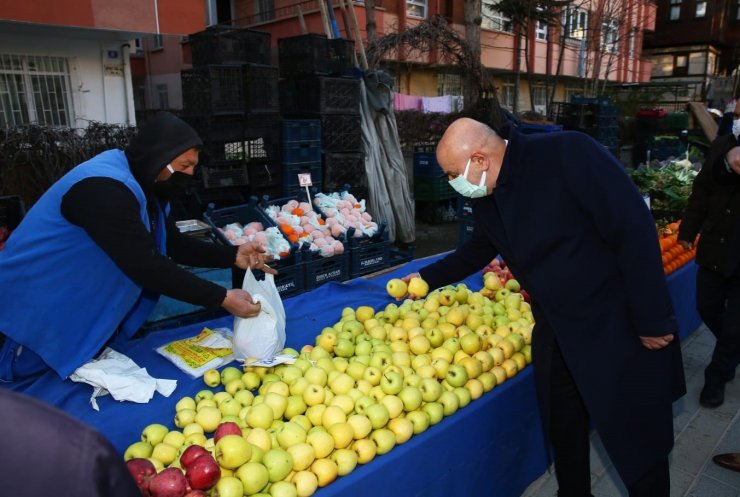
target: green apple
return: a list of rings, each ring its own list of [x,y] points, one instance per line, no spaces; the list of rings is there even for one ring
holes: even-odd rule
[[[243,374],[243,371],[237,368],[232,366],[228,366],[221,371],[220,376],[220,384],[227,385],[231,381],[235,379],[240,379]]]
[[[318,482],[318,486],[323,488],[333,482],[336,478],[338,474],[338,469],[336,464],[333,460],[326,458],[317,458],[311,466],[311,472],[317,476]]]
[[[174,423],[177,427],[182,429],[186,426],[190,424],[195,422],[196,411],[191,409],[182,409],[176,413],[174,419]]]
[[[403,377],[398,373],[393,371],[389,371],[384,373],[380,379],[380,386],[385,394],[394,395],[399,393],[403,387]]]
[[[285,418],[292,420],[296,416],[301,415],[305,413],[307,409],[307,405],[303,399],[302,395],[292,395],[287,398],[287,402],[286,407],[284,413]]]
[[[435,377],[438,379],[444,379],[449,369],[450,363],[446,358],[439,357],[432,360],[431,366],[435,369]]]
[[[463,387],[457,387],[452,391],[458,398],[459,404],[459,408],[465,407],[471,402],[472,398],[471,394],[469,390]]]
[[[254,394],[250,390],[241,390],[237,392],[233,397],[233,399],[240,403],[243,407],[252,405],[254,398]]]
[[[418,387],[421,383],[422,377],[417,374],[411,374],[405,375],[403,381],[405,386]]]
[[[314,450],[317,459],[326,458],[334,450],[335,442],[333,437],[327,431],[317,431],[312,432],[307,435],[306,442],[312,446]]]
[[[430,425],[434,425],[438,423],[443,419],[444,415],[444,407],[441,403],[437,402],[428,402],[422,406],[422,411],[426,413],[429,419]]]
[[[328,378],[327,372],[322,369],[315,366],[311,366],[304,374],[304,378],[311,384],[318,385],[322,387],[326,385]]]
[[[390,418],[390,414],[388,409],[385,405],[381,404],[371,404],[365,410],[365,414],[371,422],[373,428],[377,430],[385,426],[388,422]]]
[[[196,406],[195,400],[191,397],[181,397],[181,399],[176,403],[175,408],[176,412],[184,409],[188,409],[195,410]]]
[[[348,365],[346,373],[350,376],[356,381],[362,378],[364,373],[367,366],[357,361],[351,361]],[[370,346],[369,342],[367,346]]]
[[[214,457],[220,466],[227,469],[236,469],[248,462],[251,456],[251,444],[243,436],[237,435],[223,435],[215,445]]]
[[[321,425],[328,429],[334,424],[339,423],[345,423],[347,418],[346,414],[342,408],[333,405],[329,405],[324,410],[321,417]]]
[[[395,441],[396,445],[402,444],[409,440],[413,436],[414,430],[414,425],[407,417],[398,417],[391,419],[388,423],[387,428],[394,433],[396,439]]]
[[[497,382],[495,375],[491,371],[487,371],[480,374],[478,379],[482,385],[484,392],[488,392],[496,386]]]
[[[399,416],[403,413],[404,405],[400,398],[395,395],[385,395],[380,401],[381,404],[385,406],[388,410],[389,416],[391,419]]]
[[[169,431],[167,427],[161,424],[150,424],[143,429],[141,436],[141,441],[150,443],[149,444],[153,447],[162,442],[165,436]]]
[[[302,442],[290,446],[286,449],[292,458],[293,464],[292,471],[302,471],[308,469],[316,458],[315,451],[312,445],[306,442]]]
[[[190,445],[196,445],[205,446],[207,439],[204,433],[193,432],[185,436],[184,448]]]
[[[217,407],[215,400],[212,398],[208,398],[210,399],[201,399],[201,400],[197,402],[196,408],[196,412],[201,410],[202,408],[207,407]]]
[[[215,369],[210,369],[204,373],[203,378],[204,383],[211,388],[219,386],[221,383],[221,376],[219,372]]]
[[[421,390],[418,387],[406,386],[398,393],[399,400],[400,398],[404,405],[404,411],[409,412],[418,408],[421,406],[422,400],[423,398]]]
[[[386,428],[381,428],[373,431],[370,438],[376,445],[376,451],[377,455],[382,455],[391,451],[396,446],[396,435],[390,430]]]
[[[250,428],[261,428],[266,429],[270,427],[274,419],[274,411],[270,406],[264,403],[251,406],[245,417],[245,421]]]
[[[237,416],[243,407],[241,403],[233,398],[230,398],[223,401],[218,407],[222,414],[222,416]]]
[[[338,475],[343,476],[352,472],[358,464],[358,457],[354,450],[347,448],[335,450],[331,455],[331,459],[336,463],[338,470]]]
[[[388,281],[386,285],[386,290],[389,295],[394,298],[399,299],[403,298],[406,294],[408,290],[408,286],[402,279],[398,278],[393,278]]]
[[[287,422],[282,425],[277,434],[277,438],[280,448],[286,449],[294,445],[305,442],[307,435],[305,429],[297,423]]]
[[[350,376],[345,373],[339,373],[333,380],[329,382],[329,386],[332,392],[337,395],[346,394],[349,390],[353,388],[355,384],[355,380]]]
[[[308,408],[305,414],[308,419],[309,419],[313,426],[321,426],[321,417],[323,412],[326,408],[326,405],[322,403],[314,405]]]
[[[351,448],[357,456],[357,460],[359,464],[365,464],[373,460],[377,452],[377,448],[374,442],[368,438],[363,438],[358,440],[357,440],[352,444]]]
[[[154,458],[160,461],[165,466],[170,465],[178,456],[179,452],[178,447],[176,447],[164,442],[160,442],[153,447],[152,453],[150,457]]]
[[[174,430],[168,432],[165,436],[162,441],[163,442],[178,448],[182,447],[185,441],[185,436],[183,432]]]
[[[231,476],[221,476],[216,484],[214,488],[213,495],[217,495],[219,497],[241,497],[245,495],[243,485],[239,478]]]
[[[425,402],[433,402],[437,400],[442,393],[443,389],[439,382],[433,378],[423,378],[420,385],[419,390],[421,392],[422,400]]]
[[[247,390],[255,390],[260,386],[261,382],[261,378],[255,371],[249,371],[242,374],[240,378],[242,382]]]
[[[205,433],[213,433],[221,422],[222,414],[218,407],[212,406],[204,406],[196,412],[194,421],[202,426]]]
[[[450,351],[453,355],[458,352],[461,348],[459,339],[455,337],[450,338],[446,339],[442,346]]]
[[[448,371],[445,378],[448,383],[454,387],[461,387],[467,382],[468,378],[468,374],[466,369],[462,366],[458,364],[453,364],[449,366]]]
[[[265,453],[263,460],[263,464],[268,470],[270,482],[276,482],[282,480],[288,476],[293,467],[293,461],[291,455],[285,450],[278,448],[273,448]]]
[[[353,433],[353,437],[355,440],[367,437],[372,430],[372,424],[367,416],[359,414],[353,414],[347,419],[347,423],[352,427]]]
[[[236,477],[240,480],[243,487],[243,495],[253,495],[259,492],[266,487],[269,482],[269,473],[266,467],[262,463],[248,462],[238,468],[235,473]]]
[[[327,430],[334,440],[334,448],[339,449],[348,447],[354,439],[354,434],[352,426],[345,422],[340,423],[335,423],[328,427]]]
[[[483,384],[479,379],[475,378],[470,378],[463,388],[467,389],[471,396],[471,400],[476,400],[482,396],[484,392],[484,388]]]
[[[366,395],[364,395],[355,401],[354,410],[359,414],[366,414],[368,407],[372,405],[377,403],[373,397]]]
[[[453,414],[458,410],[460,402],[458,396],[452,391],[444,391],[440,396],[438,401],[443,407],[443,412],[445,416],[449,416]]]
[[[302,397],[306,405],[310,407],[313,406],[318,405],[323,403],[326,397],[326,393],[325,388],[317,384],[309,384],[306,388],[302,395]]]
[[[138,458],[148,458],[152,456],[153,447],[147,442],[139,441],[132,444],[125,450],[124,455],[124,460],[127,461],[131,459]]]
[[[269,488],[270,497],[298,497],[296,486],[292,482],[288,481],[278,481],[271,484]]]

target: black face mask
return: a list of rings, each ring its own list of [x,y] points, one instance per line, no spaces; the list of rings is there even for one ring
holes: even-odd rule
[[[173,200],[186,192],[192,180],[192,176],[188,174],[175,170],[167,180],[163,181],[155,182],[154,187],[154,191],[156,196],[164,200]]]

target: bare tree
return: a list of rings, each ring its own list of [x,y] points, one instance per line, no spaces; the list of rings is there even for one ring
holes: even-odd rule
[[[376,39],[377,35],[376,10],[376,0],[365,0],[366,20],[366,25],[367,37],[368,43]]]
[[[481,43],[480,32],[482,19],[481,16],[481,0],[465,0],[464,5],[464,16],[465,40],[470,50],[470,55],[480,66],[481,54]],[[466,107],[469,105],[473,106],[477,104],[477,101],[480,97],[475,90],[473,86],[475,83],[466,77],[464,81],[465,86],[464,90]],[[476,101],[467,101],[470,97]]]

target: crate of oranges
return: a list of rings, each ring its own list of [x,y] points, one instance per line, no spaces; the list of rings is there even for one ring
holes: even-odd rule
[[[681,221],[680,220],[663,226],[658,226],[658,233],[663,269],[666,276],[674,272],[689,263],[695,258],[696,250],[696,243],[698,240],[698,235],[691,249],[685,249],[677,240],[679,226]]]

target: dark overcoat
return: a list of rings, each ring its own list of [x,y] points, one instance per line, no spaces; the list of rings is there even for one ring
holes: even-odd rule
[[[576,132],[524,135],[512,130],[502,132],[509,140],[494,193],[473,202],[474,229],[472,240],[443,259],[419,271],[433,289],[461,279],[481,269],[499,253],[532,298],[536,326],[533,333],[533,365],[544,430],[549,426],[550,361],[553,344],[556,339],[588,410],[592,422],[623,481],[629,485],[669,453],[673,445],[672,402],[686,392],[676,324],[662,266],[655,224],[642,198],[621,165],[606,149],[587,135]],[[676,340],[661,350],[649,350],[642,345],[639,336],[661,336],[675,332]]]

